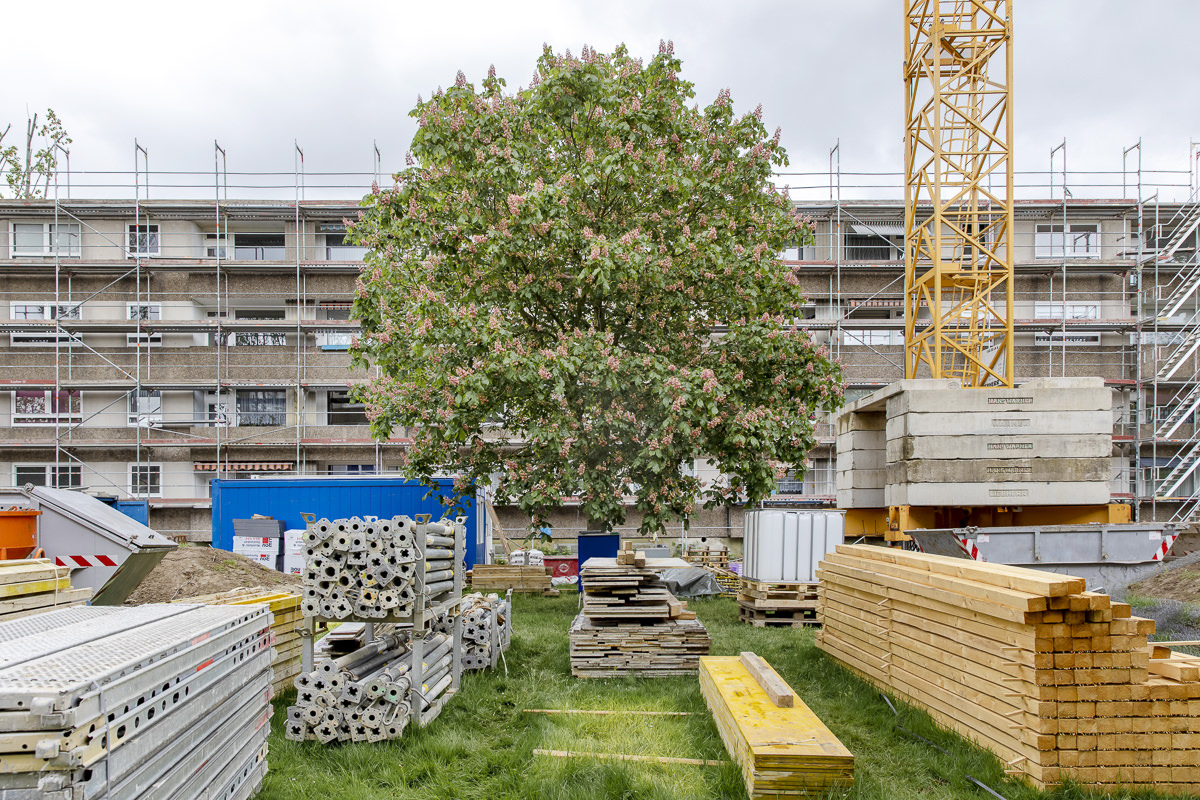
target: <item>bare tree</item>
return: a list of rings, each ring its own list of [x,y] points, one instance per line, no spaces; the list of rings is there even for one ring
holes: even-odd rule
[[[44,197],[48,189],[51,177],[57,168],[59,149],[65,149],[72,141],[53,109],[47,109],[45,122],[39,127],[36,112],[27,122],[27,131],[23,150],[15,143],[4,148],[3,141],[12,128],[11,122],[0,134],[0,169],[15,199],[34,199]]]

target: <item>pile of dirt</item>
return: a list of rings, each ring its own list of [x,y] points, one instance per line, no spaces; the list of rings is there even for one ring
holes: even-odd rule
[[[300,576],[281,573],[267,568],[241,555],[201,545],[182,544],[169,553],[147,576],[126,601],[127,605],[165,602],[244,587],[289,589],[299,587],[301,580]]]
[[[1127,590],[1130,595],[1140,597],[1173,600],[1185,603],[1200,603],[1200,566],[1194,563],[1164,571],[1152,577],[1129,586]]]

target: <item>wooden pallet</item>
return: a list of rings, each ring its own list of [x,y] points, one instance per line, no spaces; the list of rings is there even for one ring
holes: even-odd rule
[[[802,627],[820,624],[816,609],[797,609],[787,608],[783,609],[761,608],[739,602],[739,621],[757,627]]]
[[[748,795],[752,798],[801,797],[826,794],[833,787],[847,787],[853,780],[853,756],[767,663],[752,653],[742,653],[740,657],[705,657],[701,659],[699,677],[701,689],[727,750],[741,768]]]
[[[727,550],[715,549],[702,550],[696,549],[690,549],[684,555],[684,560],[693,565],[705,567],[715,566],[716,567],[727,568],[729,563],[729,554]]]
[[[1086,590],[1083,579],[1026,569],[863,546],[840,546],[820,564],[821,594],[819,646],[860,676],[929,712],[938,722],[998,754],[1012,772],[1026,776],[1041,789],[1068,779],[1105,788],[1147,786],[1165,793],[1190,794],[1200,789],[1200,660],[1147,644],[1154,622],[1133,617],[1128,606]]]

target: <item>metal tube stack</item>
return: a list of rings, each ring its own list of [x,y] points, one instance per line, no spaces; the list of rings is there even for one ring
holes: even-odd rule
[[[496,594],[485,595],[478,593],[465,596],[460,607],[463,620],[463,643],[462,668],[469,670],[482,670],[494,667],[502,651],[507,650],[511,639],[511,592],[503,598]]]
[[[0,737],[0,796],[9,800],[40,798],[106,800],[130,798],[248,798],[256,792],[266,771],[267,737],[271,712],[271,614],[265,606],[209,606],[174,604],[133,607],[84,607],[63,609],[0,624],[0,714],[5,720]]]
[[[328,654],[318,661],[315,669],[296,676],[297,702],[288,709],[287,737],[294,740],[315,739],[323,743],[338,741],[383,741],[398,738],[411,719],[413,699],[420,701],[422,712],[439,697],[422,686],[419,692],[413,693],[411,640],[406,631],[385,634],[344,655]],[[422,659],[422,673],[425,684],[436,683],[450,670],[452,637],[445,634],[435,634],[426,639],[427,652]]]
[[[457,610],[462,588],[466,520],[430,522],[428,516],[399,516],[380,520],[357,518],[313,521],[308,527],[303,609],[309,638],[304,645],[305,670],[296,679],[297,703],[288,709],[287,737],[294,740],[315,739],[324,743],[339,741],[380,741],[398,738],[411,720],[423,725],[432,720],[457,689],[461,669],[462,625]],[[312,622],[315,618],[357,620],[363,626],[343,625],[327,643],[319,660],[312,652]]]

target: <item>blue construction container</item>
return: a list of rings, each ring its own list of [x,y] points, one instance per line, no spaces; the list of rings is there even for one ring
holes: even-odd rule
[[[283,520],[287,529],[305,528],[301,513],[312,513],[318,518],[332,519],[357,516],[389,517],[400,515],[430,514],[437,521],[445,512],[438,495],[453,497],[453,478],[436,479],[437,493],[425,498],[430,489],[422,483],[396,478],[372,477],[337,478],[314,477],[313,478],[212,480],[212,542],[214,547],[231,551],[234,519],[247,519],[256,514]],[[486,530],[478,496],[464,499],[462,512],[467,518],[466,564],[469,569],[477,563],[486,563]]]
[[[149,513],[149,505],[148,500],[119,500],[115,497],[105,496],[99,496],[95,498],[105,503],[120,512],[144,525],[148,525]]]

